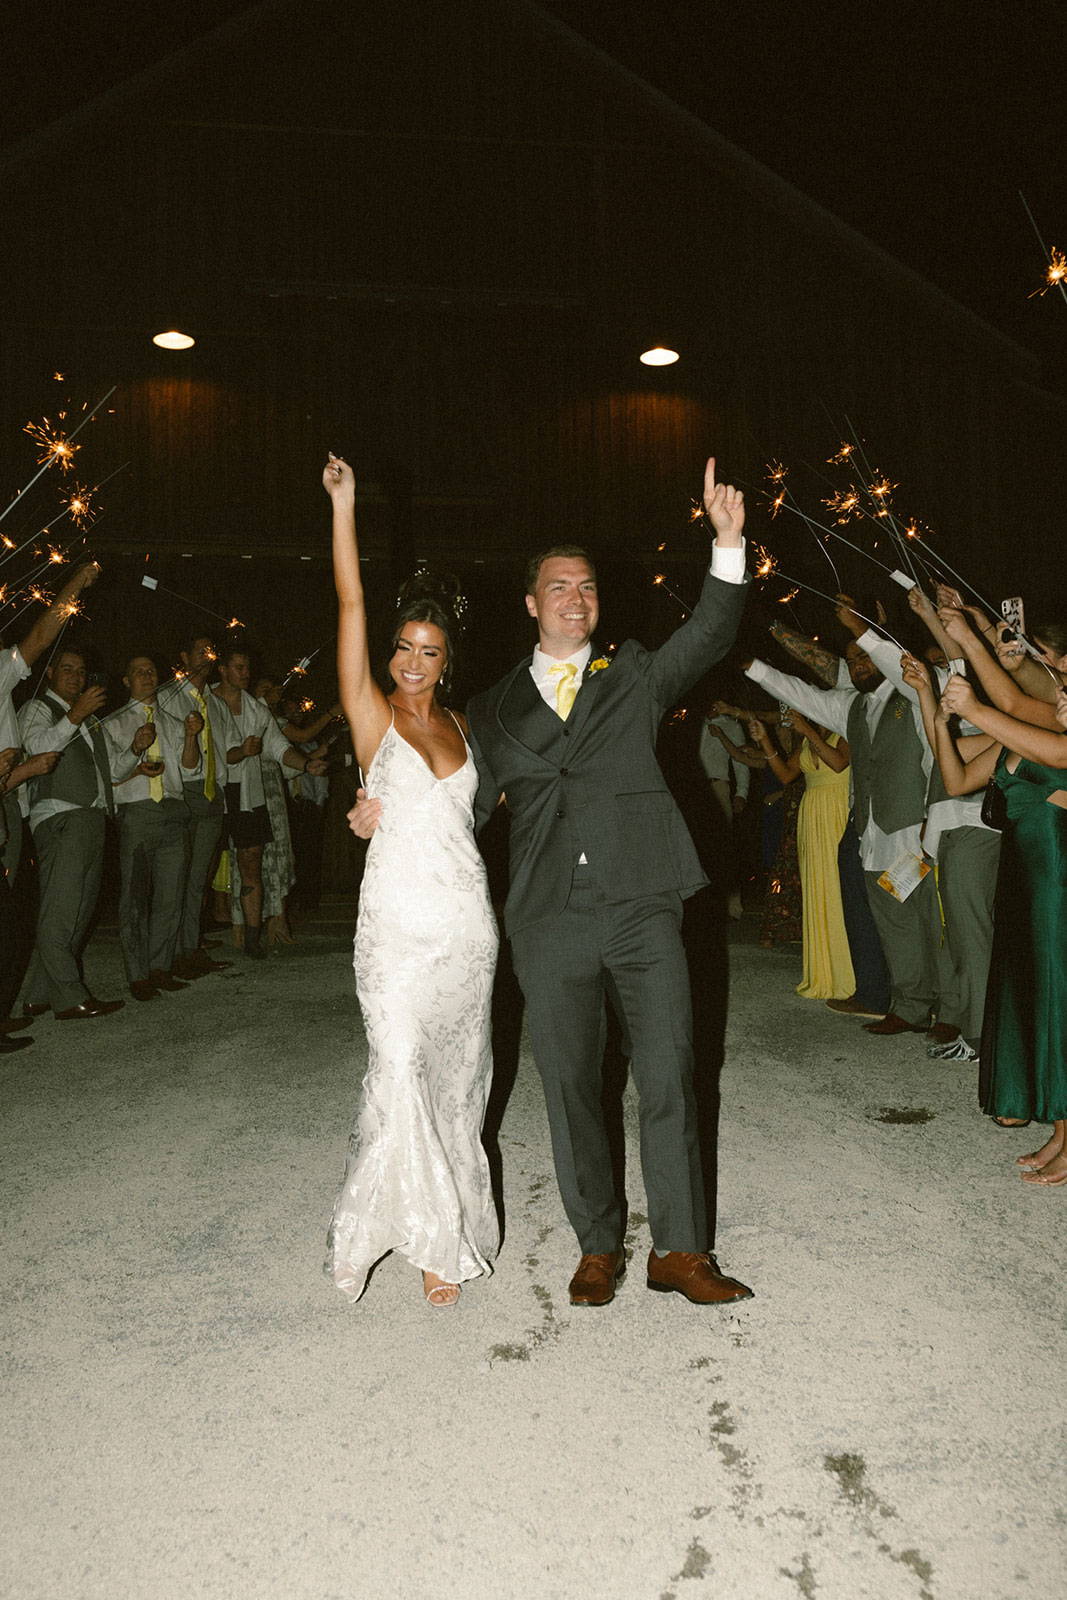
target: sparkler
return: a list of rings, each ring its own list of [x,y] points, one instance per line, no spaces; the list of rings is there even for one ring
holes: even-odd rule
[[[794,511],[801,515],[819,550],[830,566],[839,592],[844,587],[838,570],[830,554],[811,521],[800,509],[790,491],[784,487],[779,487],[778,493],[771,500],[771,519],[775,519],[783,508]],[[774,485],[783,486],[789,470],[777,461],[773,461],[767,464],[767,478]]]
[[[800,590],[804,590],[827,601],[836,608],[844,603],[838,597],[829,595],[788,575],[781,571],[776,559],[760,547],[754,547],[761,555],[762,559],[756,569],[755,576],[761,578],[776,577]],[[855,606],[848,604],[848,608],[855,615],[883,633],[904,653],[905,648],[883,623],[869,617],[857,610]],[[763,570],[766,562],[767,569]]]
[[[1045,243],[1030,207],[1024,195],[1020,191],[1019,196],[1043,252],[1049,258],[1045,271],[1045,282],[1028,297],[1032,298],[1036,296],[1042,297],[1052,288],[1058,288],[1062,296],[1067,300],[1067,290],[1064,280],[1067,275],[1067,259],[1062,252],[1054,247],[1050,250]]]
[[[0,513],[0,522],[39,479],[46,472],[54,465],[57,458],[55,453],[49,449],[48,458],[39,465],[38,470],[24,487],[18,491],[14,498]],[[81,422],[65,437],[64,444],[69,447],[77,435],[95,416],[115,391],[116,386],[114,384],[89,412],[83,417]],[[27,431],[30,431],[33,425],[27,425]]]
[[[72,490],[65,503],[65,514],[69,515],[76,526],[82,528],[88,527],[95,518],[92,500],[93,491],[82,485],[75,483]]]
[[[847,489],[835,492],[833,496],[823,499],[823,503],[835,515],[835,519],[839,525],[844,525],[853,520],[858,520],[863,514],[859,491],[854,485],[849,485]]]
[[[76,453],[81,449],[81,445],[72,443],[71,439],[54,427],[49,418],[45,417],[40,423],[27,423],[23,429],[34,441],[43,452],[37,457],[38,465],[58,464],[64,474],[72,469]]]
[[[660,587],[676,601],[687,616],[691,613],[692,608],[666,584],[666,574],[659,573],[654,576],[652,585]]]

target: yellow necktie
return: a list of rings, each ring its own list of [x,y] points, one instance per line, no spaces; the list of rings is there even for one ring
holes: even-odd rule
[[[204,726],[199,737],[200,747],[204,763],[204,797],[210,802],[215,798],[216,792],[215,769],[215,754],[209,714],[205,698],[193,686],[189,684],[190,693],[204,722]]]
[[[572,662],[555,663],[549,670],[549,676],[556,678],[555,693],[556,710],[562,720],[567,720],[571,711],[578,691],[577,676],[578,670],[576,664]]]
[[[156,803],[161,802],[164,796],[162,775],[148,777],[149,791],[149,798]],[[147,762],[161,762],[163,758],[157,734],[152,743],[144,753],[142,759]],[[150,703],[145,705],[146,724],[154,727],[154,709]]]

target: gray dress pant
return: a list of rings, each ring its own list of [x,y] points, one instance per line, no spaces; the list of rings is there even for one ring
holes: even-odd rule
[[[175,961],[177,942],[185,904],[188,814],[183,801],[165,798],[158,802],[148,799],[118,806],[121,889],[119,908],[119,932],[127,978],[130,983],[146,979],[151,971],[169,972]]]
[[[33,831],[38,860],[39,900],[35,947],[24,990],[26,1004],[49,1004],[55,1013],[83,1004],[90,996],[82,978],[81,957],[99,892],[102,871],[106,820],[104,810],[78,807],[42,820]]]
[[[939,1020],[958,1027],[964,1040],[977,1051],[980,1043],[993,935],[993,909],[1001,843],[1000,833],[973,826],[961,826],[942,833],[938,848],[938,881],[945,919],[945,948],[948,972],[942,994]]]
[[[879,872],[865,872],[868,900],[881,943],[890,977],[890,1010],[906,1021],[913,1024],[925,1023],[939,1008],[938,980],[941,938],[941,920],[934,875],[931,870],[905,901],[899,901],[878,885]]]
[[[686,959],[680,936],[683,903],[676,893],[613,904],[603,901],[586,868],[579,867],[569,901],[562,912],[515,933],[511,940],[515,971],[526,998],[526,1012],[535,1059],[544,1087],[558,1184],[566,1212],[584,1253],[608,1253],[622,1244],[622,1217],[613,1179],[611,1153],[602,1104],[605,990],[608,986],[622,1014],[639,1101],[641,1159],[653,1245],[661,1251],[704,1251],[708,1246],[693,1074],[691,1003]]]
[[[224,819],[224,803],[221,787],[212,801],[205,799],[202,783],[196,782],[183,785],[187,812],[188,862],[183,906],[177,945],[178,955],[191,956],[200,946],[203,899],[222,834]]]

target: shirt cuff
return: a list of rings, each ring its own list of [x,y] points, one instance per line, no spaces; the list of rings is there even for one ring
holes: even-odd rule
[[[887,642],[882,634],[872,628],[868,627],[863,634],[858,637],[856,641],[865,652],[870,653],[871,649]]]
[[[765,681],[769,669],[766,663],[757,658],[751,662],[749,666],[745,669],[745,675],[753,681],[760,683]]]
[[[743,538],[740,547],[720,548],[717,542],[713,545],[710,569],[711,575],[723,581],[735,584],[741,584],[745,581],[746,543]]]

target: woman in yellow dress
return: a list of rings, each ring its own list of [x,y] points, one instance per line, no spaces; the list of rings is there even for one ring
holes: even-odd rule
[[[811,724],[795,710],[790,713],[793,728],[801,737],[800,747],[790,758],[781,757],[762,721],[750,724],[750,736],[763,752],[775,774],[784,785],[802,774],[805,788],[799,811],[797,837],[803,904],[803,980],[796,990],[802,996],[820,999],[846,999],[855,993],[855,978],[845,926],[838,869],[838,846],[848,820],[850,751],[844,738]]]

